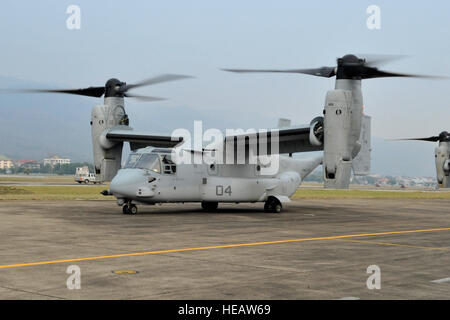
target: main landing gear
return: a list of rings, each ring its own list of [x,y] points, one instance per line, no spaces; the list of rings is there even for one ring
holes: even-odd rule
[[[201,204],[203,210],[209,212],[216,211],[218,207],[218,202],[210,202],[202,201]]]
[[[134,215],[137,214],[138,210],[136,205],[131,203],[128,203],[124,204],[122,210],[123,208],[123,214],[130,214]]]
[[[282,205],[280,201],[276,198],[272,196],[273,197],[269,197],[267,201],[265,202],[264,209],[265,212],[278,213],[280,213],[282,210]]]

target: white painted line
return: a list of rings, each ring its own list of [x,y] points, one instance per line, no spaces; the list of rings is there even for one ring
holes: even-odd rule
[[[336,300],[360,300],[360,298],[358,297],[345,297],[341,298]]]
[[[431,281],[431,282],[436,283],[441,283],[450,282],[450,277],[448,278],[444,278],[436,280]]]

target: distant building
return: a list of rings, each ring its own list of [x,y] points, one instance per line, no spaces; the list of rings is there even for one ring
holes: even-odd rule
[[[40,165],[37,161],[33,160],[17,160],[15,161],[14,162],[14,166],[17,168],[23,168],[27,169],[38,170],[40,169]]]
[[[0,155],[0,170],[11,169],[13,166],[13,162],[9,159],[7,157],[3,156]]]
[[[44,159],[43,164],[52,166],[52,167],[56,165],[70,164],[71,162],[71,160],[62,158],[56,155],[52,156],[52,157]]]
[[[13,162],[10,160],[0,160],[0,169],[9,169],[13,167]]]

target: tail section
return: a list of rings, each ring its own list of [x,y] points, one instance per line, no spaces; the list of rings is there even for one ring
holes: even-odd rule
[[[354,175],[363,176],[370,174],[371,162],[371,116],[363,115],[361,127],[361,133],[359,141],[361,148],[359,152],[352,162],[352,167]]]
[[[319,165],[323,164],[323,157],[322,155],[306,160],[300,160],[301,162],[301,169],[300,173],[302,181],[307,176],[316,169]]]
[[[323,156],[321,155],[313,158],[307,159],[296,159],[289,157],[282,157],[284,163],[282,165],[287,171],[291,170],[296,172],[300,175],[301,181],[312,172],[320,165],[323,163]]]

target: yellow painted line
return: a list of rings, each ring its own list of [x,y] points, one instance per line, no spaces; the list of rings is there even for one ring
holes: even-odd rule
[[[408,234],[427,232],[450,231],[450,227],[446,228],[439,228],[415,230],[395,231],[374,233],[356,234],[333,236],[322,237],[304,238],[285,240],[268,241],[264,242],[242,243],[225,245],[207,246],[201,247],[187,248],[164,250],[129,253],[110,255],[68,259],[36,262],[5,265],[0,265],[0,269],[30,266],[35,266],[51,264],[86,261],[115,258],[147,255],[193,251],[227,248],[231,248],[262,245],[277,244],[325,240],[331,240],[361,237]]]
[[[117,270],[113,271],[113,273],[121,275],[124,274],[137,274],[138,272],[134,270]]]
[[[394,246],[405,247],[423,249],[434,250],[438,250],[449,251],[450,249],[450,248],[441,248],[435,247],[419,246],[393,243],[381,242],[371,241],[357,240],[337,239],[335,240],[341,241],[352,242],[370,244],[381,245],[390,246]]]

